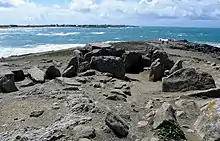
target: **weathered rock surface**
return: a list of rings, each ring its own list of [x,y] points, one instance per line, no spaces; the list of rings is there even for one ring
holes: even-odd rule
[[[16,69],[18,70],[14,70],[12,71],[14,75],[14,78],[15,82],[23,81],[25,79],[25,75],[23,71],[24,70]]]
[[[105,43],[90,43],[88,44],[87,44],[85,48],[90,48],[91,50],[98,49],[105,49],[113,47],[112,46],[112,45]]]
[[[14,75],[10,70],[7,63],[4,63],[0,62],[0,77],[4,76],[8,78],[9,79],[11,79],[14,83]]]
[[[73,56],[74,56],[79,58],[84,56],[83,55],[81,51],[77,49],[76,49],[74,50],[73,51]]]
[[[174,108],[173,110],[173,106],[166,102],[164,103],[163,103],[161,107],[157,110],[155,115],[154,117],[154,121],[153,128],[155,131],[155,135],[158,136],[159,139],[164,140],[180,140],[178,141],[185,140],[186,138],[184,133],[181,129],[179,125],[176,120]]]
[[[151,65],[151,61],[150,58],[146,56],[142,56],[142,66],[143,68],[148,67],[152,66]]]
[[[99,70],[97,71],[112,73],[115,77],[124,78],[125,74],[125,67],[121,58],[112,56],[102,56],[98,57],[92,57],[91,61],[91,65],[92,69]]]
[[[55,66],[50,66],[46,71],[46,76],[44,76],[48,79],[55,79],[56,77],[60,77],[61,75],[60,70],[59,72],[59,68],[58,70]]]
[[[140,53],[134,52],[130,52],[123,54],[123,58],[122,56],[125,66],[127,74],[128,73],[137,73],[143,71],[142,59],[142,55]]]
[[[31,112],[30,117],[37,117],[41,116],[44,112],[43,110],[39,111],[35,111]]]
[[[178,70],[182,69],[184,67],[182,65],[183,61],[182,60],[178,60],[170,70],[169,73],[171,74],[177,71]]]
[[[152,64],[151,64],[149,76],[149,80],[155,82],[161,80],[164,74],[164,68],[162,64],[161,63],[160,59],[155,60]]]
[[[69,62],[65,70],[71,67],[72,65],[75,70],[75,72],[77,72],[79,65],[79,58],[75,56],[69,61]]]
[[[74,132],[76,137],[74,137],[78,139],[81,138],[86,138],[91,139],[95,138],[96,135],[95,130],[95,129],[89,126],[79,125],[73,128],[73,132]]]
[[[94,70],[88,70],[85,72],[81,72],[83,73],[78,74],[78,76],[91,76],[96,75],[96,71]]]
[[[105,120],[106,125],[114,132],[117,137],[122,138],[127,137],[127,136],[129,133],[129,127],[127,123],[118,115],[114,114],[113,112],[109,112],[109,114],[108,112]]]
[[[28,71],[29,76],[32,81],[36,83],[44,83],[45,81],[45,73],[36,66],[35,66],[30,69]]]
[[[198,118],[194,125],[195,128],[198,133],[202,139],[202,141],[216,141],[220,140],[220,125],[219,121],[220,115],[220,99],[217,99],[210,101],[208,105],[204,108],[203,107],[203,112]]]
[[[164,77],[162,81],[162,91],[165,92],[174,92],[181,91],[198,90],[204,90],[216,87],[215,82],[211,75],[207,73],[202,72],[202,73],[197,72],[195,69],[191,68],[184,68],[175,72],[169,76],[168,77]]]
[[[218,88],[213,88],[206,90],[202,90],[194,92],[189,93],[188,96],[195,97],[200,97],[215,98],[220,98],[220,89]]]

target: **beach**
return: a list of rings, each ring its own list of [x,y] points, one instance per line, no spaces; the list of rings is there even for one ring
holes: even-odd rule
[[[216,116],[212,114],[209,121],[205,118],[201,121],[199,120],[203,115],[203,113],[211,113],[205,106],[212,106],[213,102],[218,100],[220,83],[219,74],[219,48],[203,44],[192,43],[185,40],[181,41],[164,41],[153,40],[149,41],[115,42],[107,44],[106,43],[88,44],[84,47],[73,48],[56,51],[52,51],[18,56],[12,56],[1,60],[1,69],[6,67],[8,71],[17,72],[24,71],[24,76],[23,80],[14,82],[17,90],[9,93],[0,93],[0,140],[4,141],[9,140],[77,140],[116,141],[120,140],[127,141],[150,141],[156,138],[161,139],[185,140],[192,141],[208,140],[214,138],[210,133],[219,133],[215,129],[220,128],[218,123],[208,129],[206,127],[212,125]],[[157,79],[156,75],[162,75],[158,73],[153,73],[153,62],[152,61],[154,54],[158,51],[165,55],[160,64],[167,60],[163,67],[176,62],[182,61],[182,71],[192,71],[189,76],[185,74],[178,74],[178,70],[173,74],[161,74],[166,78],[178,76],[169,80],[173,87],[169,87],[161,78]],[[131,55],[132,59],[128,59],[128,64],[135,62],[124,70],[118,63],[114,57],[101,58],[109,54],[125,57]],[[84,56],[79,64],[80,72],[72,76],[71,70],[68,74],[67,69],[76,67],[73,62],[75,57],[80,54]],[[92,58],[91,69],[86,69],[85,62],[89,57],[88,53],[100,59],[95,66]],[[159,129],[165,121],[172,121],[170,127],[172,127],[171,133]],[[140,65],[137,56],[142,56],[145,66],[139,69]],[[49,80],[43,73],[48,73],[48,69],[52,66]],[[102,61],[109,63],[106,67],[100,66]],[[16,79],[23,77],[17,73],[14,73]],[[111,66],[111,61],[115,62],[116,68]],[[214,102],[214,109],[218,107],[218,103]],[[150,57],[151,49],[156,49]],[[201,76],[200,72],[208,73]],[[123,69],[125,72],[125,78],[123,75]],[[118,50],[111,49],[108,47],[112,47]],[[152,72],[154,77],[151,80]],[[188,88],[185,91],[181,88]],[[189,77],[191,82],[187,82]],[[180,83],[182,87],[177,87]],[[215,136],[216,140],[220,136]],[[169,117],[165,117],[168,113]],[[186,87],[185,84],[190,84]],[[69,65],[71,61],[72,66]]]

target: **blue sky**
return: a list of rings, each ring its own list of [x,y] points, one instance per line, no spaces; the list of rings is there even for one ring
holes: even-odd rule
[[[159,26],[193,26],[220,27],[220,0],[0,0],[0,24],[129,24],[136,25]]]

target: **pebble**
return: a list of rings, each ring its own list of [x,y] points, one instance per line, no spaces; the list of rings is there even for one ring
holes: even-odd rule
[[[43,110],[39,111],[35,111],[31,112],[30,117],[37,117],[41,116],[44,112]]]

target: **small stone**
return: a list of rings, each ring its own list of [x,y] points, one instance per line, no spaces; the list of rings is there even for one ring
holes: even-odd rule
[[[127,101],[123,96],[119,95],[111,95],[106,98],[108,100],[121,101]]]
[[[78,74],[78,76],[91,76],[96,75],[96,71],[94,70],[88,70],[85,72],[81,72],[83,73]]]
[[[53,104],[52,108],[56,110],[56,109],[60,109],[59,103],[53,103]]]
[[[101,88],[103,86],[99,83],[94,83],[93,86],[95,88]]]
[[[113,112],[109,112],[109,114],[108,112],[105,120],[106,125],[114,132],[117,137],[122,138],[127,137],[127,136],[129,132],[129,127],[125,121],[118,115],[114,114]]]
[[[130,89],[126,89],[122,91],[124,92],[123,93],[129,96],[131,96],[132,95]]]
[[[33,111],[32,113],[31,111],[30,117],[37,117],[41,116],[44,112],[45,111]]]
[[[139,121],[137,124],[138,129],[139,128],[142,128],[147,127],[149,123],[147,122],[149,121]]]
[[[113,94],[115,94],[120,95],[126,98],[127,98],[127,97],[122,90],[116,89],[115,89],[110,92]]]

